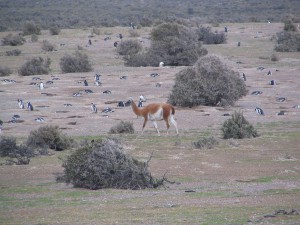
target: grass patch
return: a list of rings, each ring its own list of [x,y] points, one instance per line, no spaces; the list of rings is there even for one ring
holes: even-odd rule
[[[261,177],[256,179],[252,179],[251,182],[262,183],[269,183],[274,182],[272,181],[279,178],[277,177],[271,176],[267,176],[265,177]]]

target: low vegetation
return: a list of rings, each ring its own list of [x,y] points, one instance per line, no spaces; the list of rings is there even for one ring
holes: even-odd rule
[[[6,53],[6,56],[19,56],[21,54],[21,50],[19,49],[13,49],[15,50],[6,51],[5,55]]]
[[[246,119],[241,112],[234,112],[234,113],[231,118],[225,121],[221,128],[223,136],[224,139],[228,139],[232,138],[235,139],[239,139],[257,137],[258,135],[257,131]]]
[[[27,63],[23,64],[19,70],[19,74],[23,76],[37,75],[42,74],[47,74],[50,72],[50,68],[51,60],[48,58],[46,58],[46,60],[41,57],[35,57],[25,62]]]
[[[243,80],[240,78],[238,73],[230,69],[216,56],[212,55],[208,55],[199,59],[193,67],[185,68],[176,75],[174,86],[168,100],[171,104],[186,107],[190,107],[200,105],[214,106],[217,105],[233,105],[238,99],[246,94],[246,86]]]
[[[78,149],[65,160],[63,164],[64,170],[64,174],[58,177],[58,181],[63,181],[67,183],[71,183],[74,187],[80,187],[94,190],[97,189],[109,188],[126,189],[134,189],[155,188],[162,184],[163,180],[160,181],[153,178],[148,169],[148,163],[138,161],[138,160],[125,153],[122,146],[117,140],[107,139],[94,142],[93,146],[88,146]]]
[[[200,138],[196,141],[192,142],[193,146],[198,149],[211,149],[218,144],[218,140],[214,137],[203,137],[205,138]]]

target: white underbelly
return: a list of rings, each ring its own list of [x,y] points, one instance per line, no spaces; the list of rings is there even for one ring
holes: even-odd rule
[[[148,119],[152,121],[157,120],[162,120],[163,118],[163,110],[161,107],[158,111],[153,114],[148,113],[150,114],[148,114]]]

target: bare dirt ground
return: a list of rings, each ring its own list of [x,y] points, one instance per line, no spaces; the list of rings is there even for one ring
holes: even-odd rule
[[[149,166],[154,176],[161,176],[168,170],[168,177],[177,183],[168,185],[168,189],[131,191],[127,190],[110,190],[92,191],[77,189],[54,182],[54,174],[62,171],[58,157],[65,157],[65,153],[56,153],[50,157],[33,158],[29,166],[0,166],[0,220],[5,224],[300,224],[300,216],[290,210],[300,210],[300,168],[299,163],[300,109],[292,107],[300,104],[300,53],[276,53],[280,61],[272,62],[269,58],[273,52],[274,44],[270,39],[283,28],[283,24],[225,24],[229,28],[227,44],[207,47],[210,53],[220,55],[229,66],[238,72],[246,74],[249,94],[238,101],[233,108],[212,107],[176,108],[176,119],[178,123],[180,135],[176,138],[174,128],[169,136],[165,136],[165,123],[158,122],[163,137],[157,137],[155,131],[149,122],[144,136],[131,135],[120,136],[125,145],[125,151],[145,161],[153,151],[153,158]],[[129,39],[129,31],[124,28],[104,28],[100,34],[92,38],[92,45],[87,47],[89,30],[63,30],[59,36],[49,36],[45,30],[39,40],[46,39],[57,45],[57,51],[50,53],[41,52],[40,43],[28,42],[19,48],[24,52],[19,58],[2,56],[11,47],[1,46],[0,66],[7,65],[17,70],[24,60],[36,55],[49,56],[52,61],[53,73],[48,75],[20,77],[15,73],[7,78],[17,82],[8,84],[3,81],[0,85],[0,119],[4,122],[1,135],[9,135],[19,137],[21,141],[32,131],[43,125],[58,125],[64,133],[74,137],[107,135],[110,128],[121,120],[133,122],[137,134],[141,130],[142,119],[135,116],[130,107],[121,108],[117,106],[117,101],[126,101],[131,97],[137,101],[140,95],[146,96],[148,103],[166,101],[174,83],[175,74],[184,68],[180,67],[145,67],[136,68],[124,67],[121,59],[116,53],[113,44],[119,32]],[[259,138],[242,140],[221,140],[217,148],[210,150],[199,150],[192,147],[191,142],[202,136],[213,135],[220,138],[220,127],[227,118],[224,113],[231,113],[240,109],[246,118],[256,127],[261,135]],[[94,71],[89,73],[61,74],[58,63],[60,57],[67,53],[73,53],[78,46],[82,46],[93,62]],[[32,102],[34,112],[18,108],[17,98]],[[149,29],[141,29],[139,39],[144,46],[149,45]],[[30,82],[54,81],[41,90]],[[97,87],[94,83],[94,73],[101,73],[102,85]],[[15,113],[20,116],[19,123],[9,123]],[[98,113],[92,113],[90,107],[92,102],[98,106]],[[255,112],[255,107],[261,107],[265,113],[264,117]],[[100,112],[108,106],[115,111],[109,114]],[[42,123],[34,121],[40,116],[46,121]],[[254,91],[262,91],[262,95],[250,95]],[[274,86],[269,84],[270,80],[275,80],[278,84]],[[76,98],[72,95],[79,91],[82,95]],[[286,101],[282,102],[276,101],[280,97],[285,97]],[[88,80],[89,86],[83,86],[83,80]],[[151,77],[150,73],[159,73],[158,77]],[[32,77],[40,77],[42,81],[34,81]],[[110,90],[112,94],[103,94],[104,90]],[[106,36],[112,37],[107,41],[103,41]],[[237,41],[241,41],[241,47],[237,47]],[[272,76],[267,75],[268,70],[272,71]],[[284,115],[277,115],[280,111],[284,111]],[[128,79],[119,79],[125,75]],[[94,93],[85,93],[89,89]],[[223,30],[223,25],[216,29]],[[67,108],[64,104],[72,104]],[[1,32],[1,37],[7,34]]]

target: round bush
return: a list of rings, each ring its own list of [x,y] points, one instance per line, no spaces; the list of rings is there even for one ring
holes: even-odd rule
[[[91,63],[90,63],[87,55],[77,51],[74,56],[70,55],[66,55],[62,57],[60,61],[60,65],[62,72],[66,73],[83,72],[90,72],[92,69]]]
[[[258,136],[258,134],[254,127],[246,120],[242,113],[238,112],[234,112],[234,113],[231,118],[225,121],[221,129],[223,134],[223,138],[226,139],[231,139],[229,138],[238,139],[256,137]]]
[[[239,78],[239,74],[230,69],[216,56],[209,55],[201,58],[196,62],[194,66],[185,69],[176,74],[176,77],[174,86],[168,100],[172,104],[187,107],[202,105],[214,106],[218,104],[221,105],[233,105],[236,100],[246,94],[246,86],[243,80]]]
[[[74,187],[80,187],[90,189],[116,188],[121,189],[140,189],[157,187],[157,182],[152,177],[148,169],[148,164],[137,160],[130,156],[124,153],[123,148],[117,141],[111,139],[107,139],[96,143],[91,147],[85,147],[77,150],[67,158],[63,164],[64,170],[64,175],[58,178],[60,180],[73,184]]]

